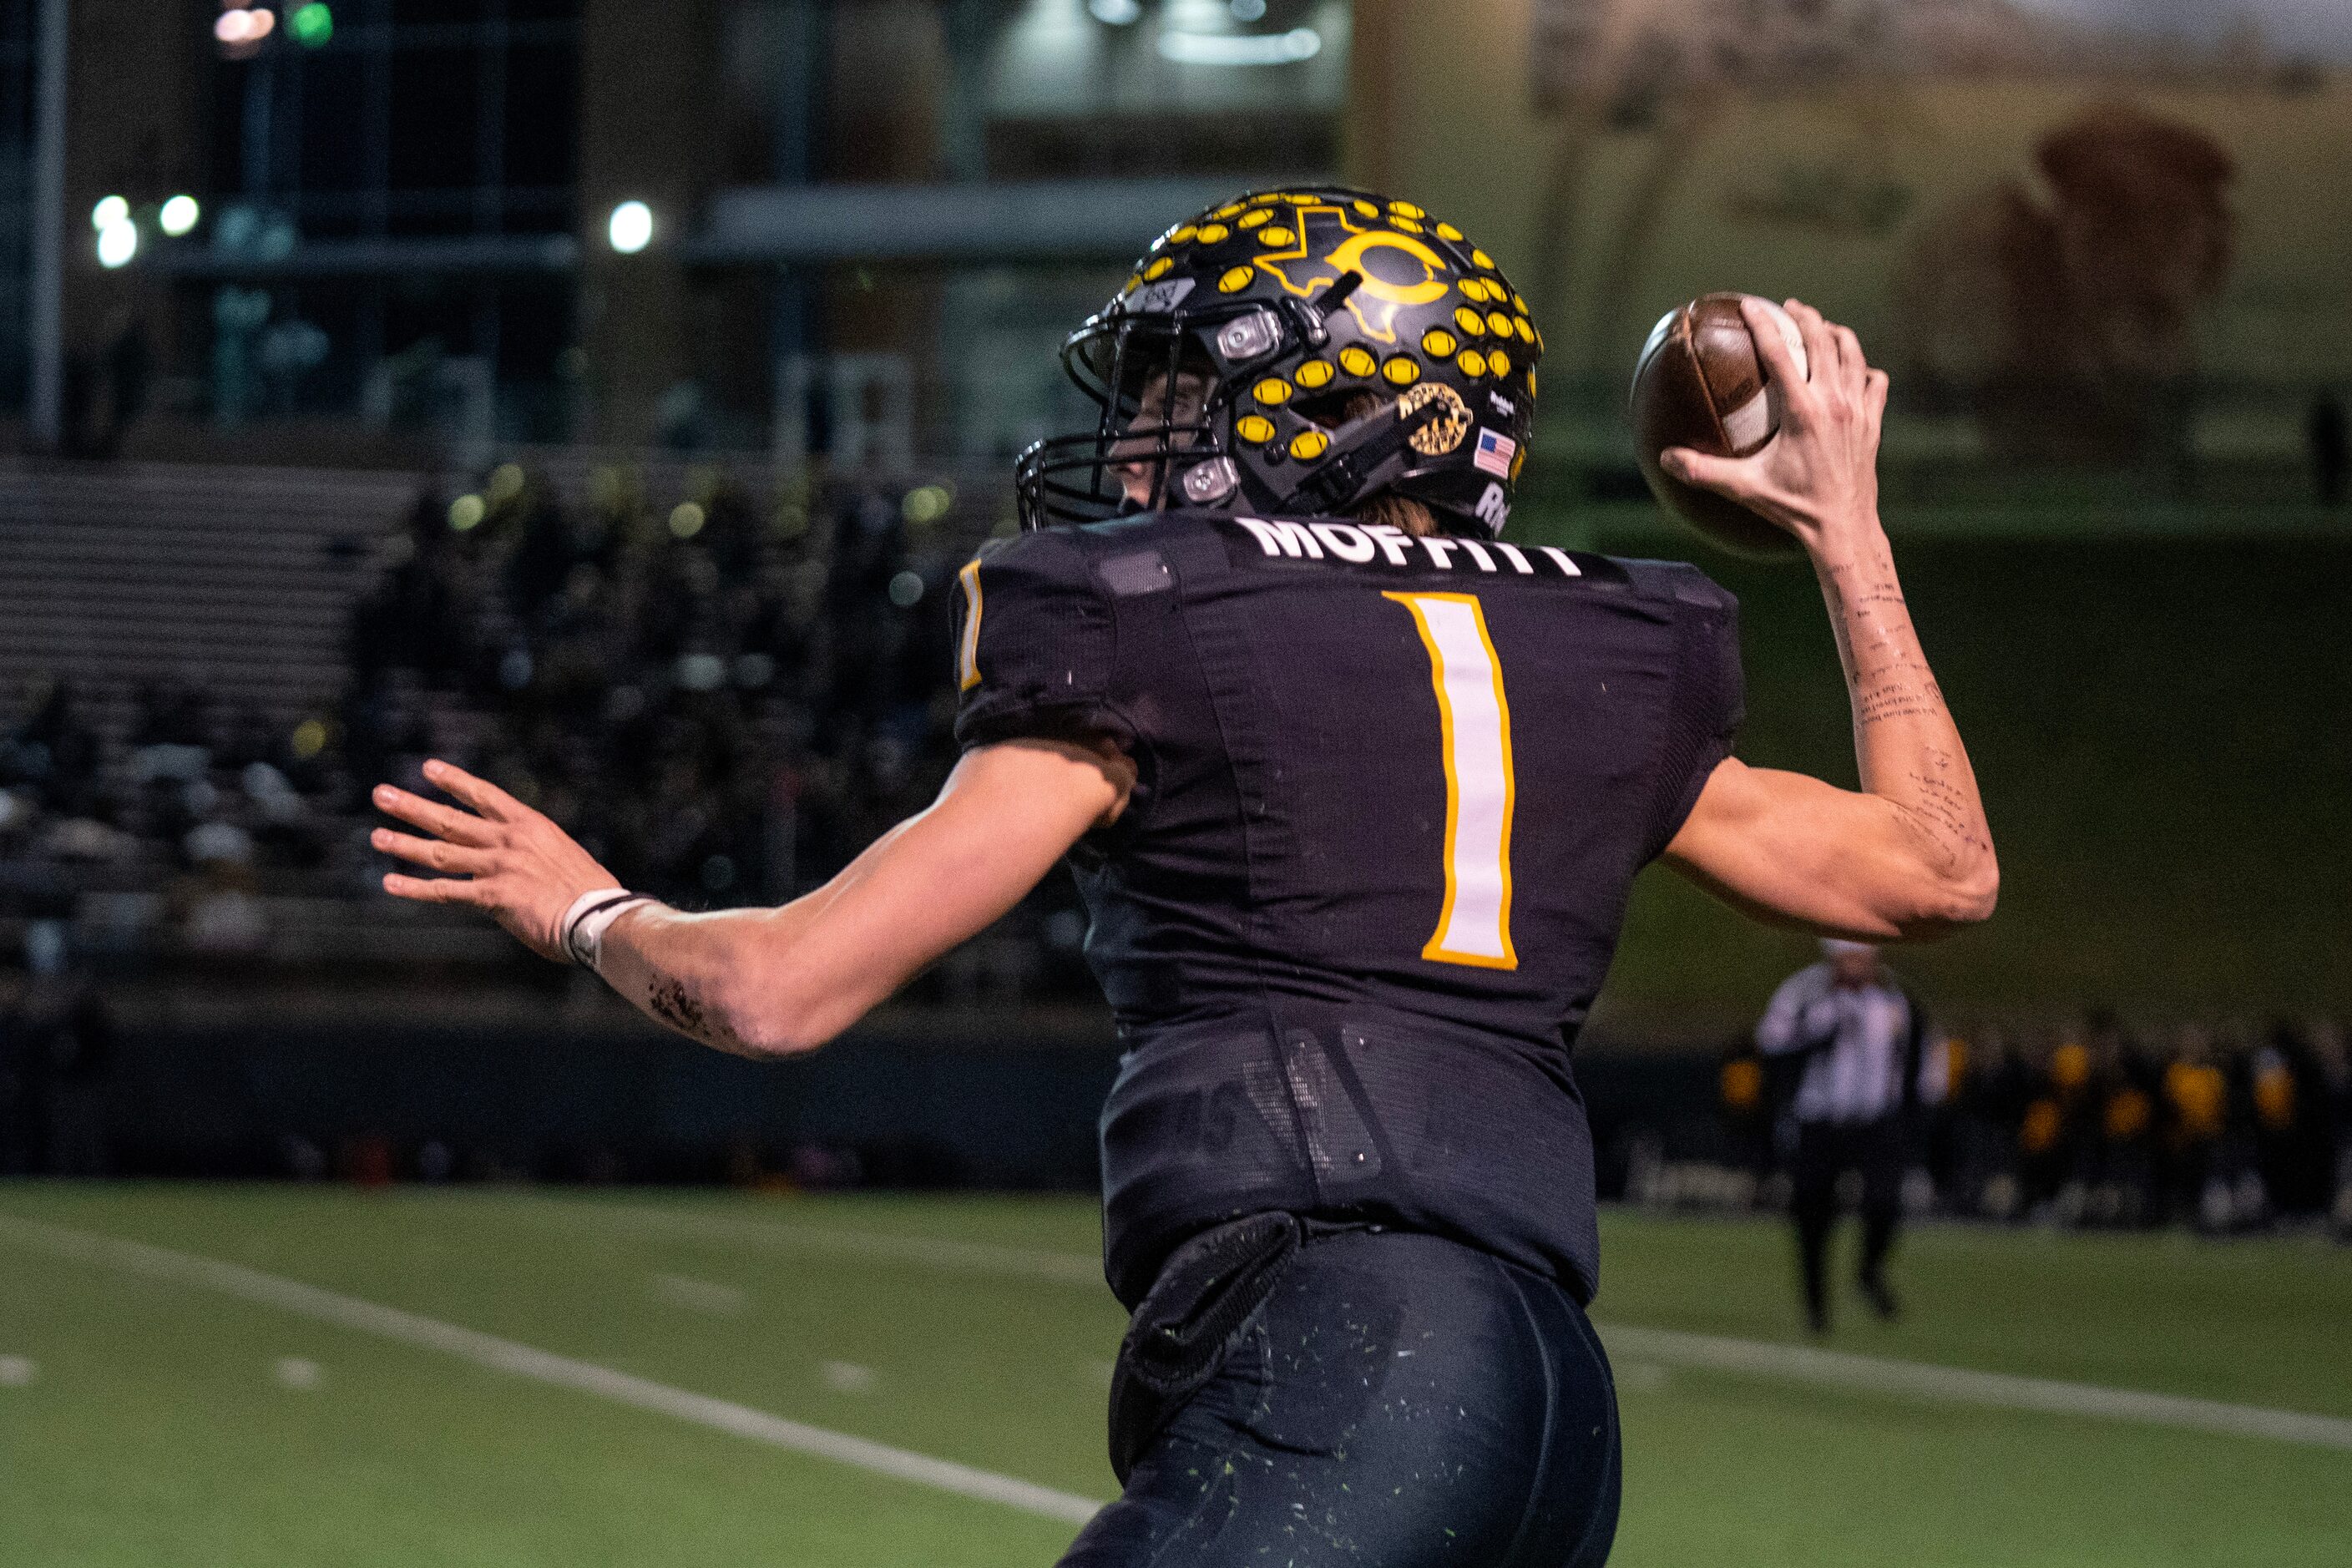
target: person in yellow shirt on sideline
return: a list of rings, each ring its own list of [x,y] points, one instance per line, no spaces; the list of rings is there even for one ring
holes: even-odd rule
[[[2229,1086],[2206,1032],[2200,1026],[2184,1029],[2175,1056],[2164,1069],[2161,1083],[2164,1120],[2164,1139],[2173,1206],[2210,1229],[2227,1225],[2230,1200],[2219,1157],[2228,1127]]]

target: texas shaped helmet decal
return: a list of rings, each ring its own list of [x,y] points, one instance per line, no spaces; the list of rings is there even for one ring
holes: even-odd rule
[[[1394,321],[1400,307],[1433,303],[1449,293],[1452,268],[1435,250],[1413,236],[1385,227],[1376,216],[1370,224],[1360,224],[1347,207],[1320,203],[1297,208],[1286,226],[1269,226],[1260,233],[1264,242],[1289,242],[1255,258],[1255,264],[1294,295],[1310,300],[1352,270],[1365,279],[1344,301],[1367,337],[1391,345],[1397,341]]]

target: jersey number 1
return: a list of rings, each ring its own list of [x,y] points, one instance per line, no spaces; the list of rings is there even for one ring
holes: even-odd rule
[[[1509,715],[1499,664],[1478,598],[1463,593],[1384,593],[1412,613],[1430,658],[1442,729],[1442,753],[1446,789],[1444,900],[1436,930],[1421,952],[1425,960],[1497,969],[1516,969],[1517,961],[1510,935],[1511,877],[1509,856],[1515,794]]]

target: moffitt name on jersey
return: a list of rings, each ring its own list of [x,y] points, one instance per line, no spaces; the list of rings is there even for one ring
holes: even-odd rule
[[[1306,521],[1234,517],[1227,520],[1252,535],[1265,557],[1339,561],[1355,564],[1378,563],[1402,568],[1475,571],[1491,574],[1530,575],[1558,574],[1573,578],[1585,574],[1565,551],[1552,546],[1536,546],[1531,552],[1508,542],[1447,534],[1412,535],[1391,525],[1336,521]]]

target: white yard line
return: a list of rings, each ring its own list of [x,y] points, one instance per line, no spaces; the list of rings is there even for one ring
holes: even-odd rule
[[[406,1311],[221,1261],[110,1237],[0,1215],[0,1237],[41,1252],[184,1285],[199,1287],[367,1334],[452,1356],[482,1367],[621,1403],[762,1443],[1061,1521],[1083,1524],[1102,1506],[1096,1500],[784,1418]]]
[[[1612,1356],[1952,1404],[2103,1419],[2352,1450],[2352,1419],[1776,1343],[1620,1324],[1598,1324]],[[698,1215],[651,1205],[554,1204],[584,1219],[720,1243],[833,1251],[941,1269],[1101,1287],[1100,1263],[1080,1255],[774,1221]]]
[[[1950,1404],[2113,1420],[2352,1450],[2352,1419],[2068,1382],[2019,1376],[1817,1349],[1617,1324],[1598,1325],[1610,1353],[1656,1363],[1880,1393]]]
[[[648,1280],[655,1296],[667,1304],[710,1315],[740,1316],[750,1308],[749,1292],[729,1284],[669,1274],[656,1274]]]

